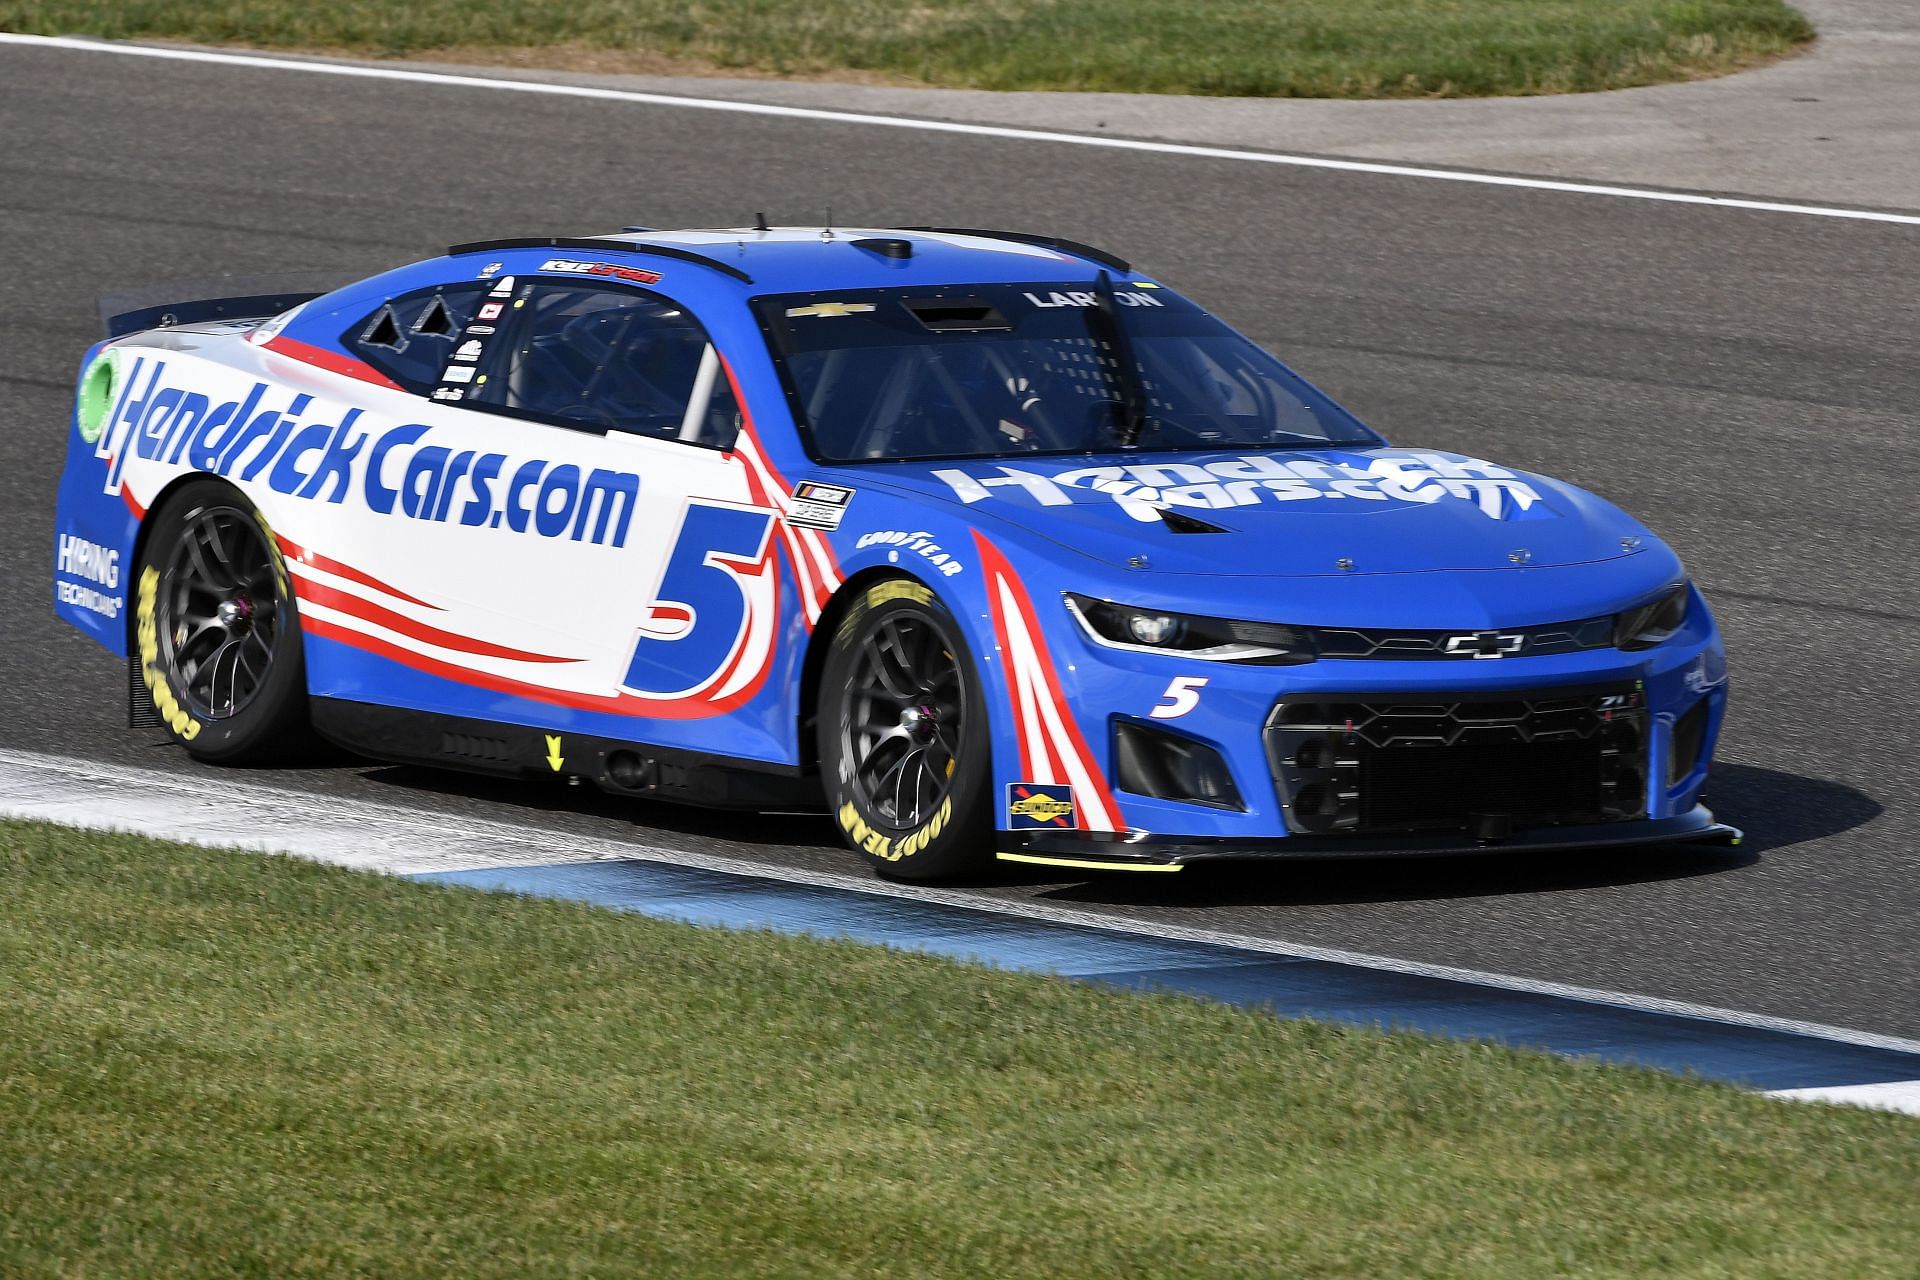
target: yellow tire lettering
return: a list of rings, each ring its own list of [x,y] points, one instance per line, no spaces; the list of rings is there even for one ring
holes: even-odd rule
[[[952,797],[948,795],[928,822],[904,836],[893,840],[867,824],[852,801],[843,802],[836,812],[838,822],[853,844],[870,855],[891,862],[913,856],[923,851],[942,834],[952,815]]]
[[[868,605],[876,606],[887,601],[900,599],[923,605],[932,603],[934,597],[931,591],[919,582],[905,579],[890,579],[875,585],[869,591],[866,598]]]
[[[160,576],[156,568],[148,566],[143,569],[139,583],[139,599],[136,615],[136,636],[142,682],[149,692],[160,720],[185,741],[192,741],[203,727],[179,703],[170,684],[159,668],[155,601]]]

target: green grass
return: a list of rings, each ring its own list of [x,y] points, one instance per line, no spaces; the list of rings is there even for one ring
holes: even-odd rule
[[[877,78],[964,87],[1347,98],[1507,95],[1603,90],[1725,74],[1789,53],[1814,37],[1810,23],[1783,0],[916,0],[409,0],[332,0],[0,0],[0,29],[336,50],[387,57],[451,52],[457,60],[505,60],[612,70],[679,70]]]
[[[697,929],[566,904],[434,887],[310,864],[0,822],[0,1276],[310,1276],[1355,1276],[1913,1276],[1920,1253],[1920,1122],[1896,1115],[1774,1102],[1730,1088],[1471,1045],[1289,1022],[1174,997],[1141,997],[860,946]]]

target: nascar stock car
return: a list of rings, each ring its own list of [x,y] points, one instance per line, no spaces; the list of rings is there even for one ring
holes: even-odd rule
[[[954,229],[752,228],[486,241],[326,292],[192,298],[117,314],[82,364],[57,508],[55,609],[128,663],[130,708],[205,762],[261,759],[310,733],[378,759],[590,782],[620,795],[769,810],[827,809],[852,847],[890,877],[949,877],[992,859],[1171,871],[1200,858],[1550,848],[1738,838],[1698,802],[1727,701],[1724,650],[1708,607],[1667,545],[1613,506],[1572,486],[1449,452],[1394,447],[1284,365],[1174,290],[1099,249],[1045,236]]]

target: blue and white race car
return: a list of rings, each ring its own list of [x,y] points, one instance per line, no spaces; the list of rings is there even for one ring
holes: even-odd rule
[[[852,846],[890,877],[950,877],[991,859],[1164,871],[1204,858],[1577,847],[1738,837],[1698,803],[1728,696],[1724,650],[1708,607],[1667,545],[1613,506],[1572,486],[1453,453],[1393,447],[1277,360],[1167,286],[1101,250],[1048,237],[970,230],[792,228],[658,232],[635,228],[617,236],[480,242],[322,294],[194,298],[116,316],[82,368],[56,519],[55,609],[129,664],[131,705],[206,762],[262,759],[313,732],[371,757],[508,775],[581,778],[617,794],[765,810],[826,806]]]

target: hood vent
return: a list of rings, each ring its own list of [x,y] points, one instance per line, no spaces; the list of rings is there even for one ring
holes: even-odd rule
[[[1166,527],[1172,532],[1180,534],[1214,534],[1231,532],[1224,527],[1166,507],[1156,507],[1155,510]]]

